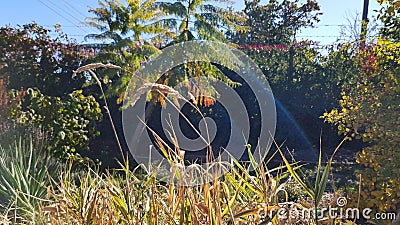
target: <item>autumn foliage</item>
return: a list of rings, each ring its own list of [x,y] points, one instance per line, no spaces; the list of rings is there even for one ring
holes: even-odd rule
[[[336,125],[340,134],[346,135],[348,139],[362,139],[367,145],[357,154],[357,162],[364,167],[359,172],[362,176],[362,186],[361,199],[364,207],[374,207],[381,212],[398,209],[400,201],[400,164],[398,160],[400,156],[400,101],[399,97],[400,91],[400,60],[399,56],[400,44],[389,40],[380,39],[374,44],[356,51],[353,60],[358,69],[358,73],[350,81],[350,85],[343,89],[341,93],[340,107],[324,114],[325,120]]]

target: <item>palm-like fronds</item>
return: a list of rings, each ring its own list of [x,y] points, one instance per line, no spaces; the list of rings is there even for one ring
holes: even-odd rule
[[[189,31],[197,35],[198,38],[203,39],[214,39],[222,41],[226,40],[224,33],[224,31],[231,30],[240,30],[244,28],[233,21],[241,20],[240,14],[235,13],[228,7],[228,9],[216,5],[221,4],[229,4],[233,2],[222,0],[179,0],[174,2],[164,2],[162,1],[155,3],[165,14],[174,16],[176,21],[177,26],[176,28],[180,33],[181,36],[185,30]]]
[[[99,34],[91,34],[86,37],[88,38],[103,39],[110,39],[116,42],[122,40],[124,36],[128,35],[132,37],[131,40],[142,43],[142,35],[149,35],[167,32],[169,27],[174,25],[174,21],[160,17],[165,14],[155,6],[155,0],[128,0],[125,6],[120,0],[99,0],[99,8],[90,8],[89,12],[93,13],[96,17],[87,18],[87,23],[95,28],[99,29],[103,33]]]
[[[17,212],[26,220],[35,222],[39,215],[40,211],[39,204],[45,201],[48,189],[52,183],[52,179],[55,179],[57,174],[58,163],[51,158],[46,151],[45,146],[40,146],[33,143],[32,139],[26,140],[21,139],[17,140],[7,148],[0,146],[0,197],[0,204],[3,209],[9,208],[11,212]]]

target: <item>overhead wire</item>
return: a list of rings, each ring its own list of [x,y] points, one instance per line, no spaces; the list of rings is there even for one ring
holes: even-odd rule
[[[78,27],[79,25],[80,24],[85,24],[85,22],[78,18],[70,12],[62,7],[56,4],[51,0],[46,0],[57,8],[61,10],[63,12],[67,14],[72,18],[78,22]],[[90,27],[92,31],[93,29],[94,31],[93,27]],[[86,16],[82,14],[85,18]],[[82,28],[81,30],[83,30]]]
[[[83,22],[78,18],[73,15],[73,14],[56,4],[51,0],[47,0],[48,3],[52,4],[52,5],[60,10],[72,18],[78,22],[78,24]]]
[[[84,17],[85,17],[87,16],[80,11],[74,6],[66,0],[63,0],[64,3],[70,8],[76,12]]]
[[[94,28],[90,26],[83,24],[85,23],[62,7],[60,6],[59,6],[50,0],[47,0],[47,4],[46,2],[42,0],[38,0],[40,3],[52,11],[56,14],[61,17],[73,25],[67,26],[62,26],[65,27],[75,27],[85,33],[88,33],[88,31],[82,28],[92,28],[90,29],[94,31]],[[47,26],[50,27],[54,27],[54,25],[52,26]],[[68,16],[64,15],[67,14]],[[76,22],[72,21],[75,20]],[[80,13],[80,14],[84,15],[81,13]],[[61,10],[62,12],[59,11]]]
[[[61,15],[58,11],[51,7],[42,0],[36,0],[38,1],[43,5],[55,13],[59,16],[61,17],[70,23],[76,25],[75,22],[74,22],[70,19],[62,14]],[[75,26],[79,29],[84,32],[87,32],[80,27],[78,26]]]
[[[63,1],[66,5],[69,8],[73,10],[82,16],[84,17],[82,18],[86,18],[89,15],[86,15],[79,10],[72,4],[67,1],[68,0],[63,0]],[[81,27],[86,27],[91,29],[91,30],[95,32],[99,31],[97,30],[91,26],[89,25],[85,22],[81,22],[82,25],[78,25]]]

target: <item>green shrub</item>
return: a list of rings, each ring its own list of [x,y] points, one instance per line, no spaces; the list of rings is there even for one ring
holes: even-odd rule
[[[83,95],[82,91],[78,90],[68,94],[66,98],[55,97],[43,95],[39,90],[32,89],[28,89],[21,103],[13,110],[12,117],[20,125],[38,127],[49,133],[48,147],[52,152],[61,157],[66,158],[72,155],[76,155],[79,150],[86,150],[89,146],[89,139],[97,134],[95,127],[95,122],[103,119],[99,105],[93,96],[87,96]]]

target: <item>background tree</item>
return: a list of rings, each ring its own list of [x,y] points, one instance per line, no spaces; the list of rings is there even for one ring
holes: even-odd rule
[[[239,14],[234,12],[230,6],[231,2],[227,0],[179,0],[171,2],[159,2],[157,5],[168,15],[174,16],[177,25],[176,29],[179,31],[178,35],[182,41],[195,38],[200,39],[204,39],[226,41],[226,38],[223,32],[230,31],[242,31],[246,29],[246,27],[240,26],[234,21],[243,21],[243,17]]]
[[[110,38],[114,41],[101,51],[95,61],[107,61],[120,66],[124,69],[118,73],[106,71],[99,73],[101,79],[106,86],[110,96],[118,96],[117,103],[121,103],[128,83],[131,79],[133,74],[139,67],[143,63],[152,55],[167,45],[186,40],[192,39],[196,36],[201,39],[224,39],[223,32],[219,30],[218,26],[227,26],[223,28],[239,27],[230,21],[234,18],[239,19],[233,12],[213,5],[212,2],[225,2],[227,1],[193,1],[157,2],[153,0],[144,1],[140,0],[135,0],[127,1],[125,5],[119,1],[105,0],[107,1],[99,1],[100,7],[89,10],[96,15],[92,18],[88,18],[89,24],[100,29],[104,33],[88,35],[87,38]],[[175,69],[175,72],[170,73],[167,79],[162,78],[158,80],[160,74],[153,77],[140,77],[135,88],[139,87],[146,82],[155,82],[165,84],[169,82],[175,83],[188,75],[187,72],[195,72],[190,70],[184,70],[182,65]],[[210,71],[203,74],[227,81],[226,77],[221,74],[217,68],[210,64],[203,64],[202,68]],[[173,41],[168,42],[169,38],[173,38]],[[201,73],[197,70],[197,76]],[[174,33],[175,29],[179,33]],[[159,41],[164,37],[164,41]]]
[[[150,35],[150,36],[159,34],[163,32],[167,33],[169,27],[174,25],[174,19],[164,18],[165,13],[155,6],[155,0],[128,0],[125,4],[118,0],[99,0],[99,8],[90,8],[89,12],[93,13],[96,17],[91,17],[87,18],[88,24],[98,29],[103,33],[99,34],[91,34],[86,36],[86,38],[101,39],[99,40],[110,39],[116,43],[121,41],[125,38],[130,40],[139,44],[144,44],[145,42],[142,35]]]
[[[155,0],[128,0],[125,4],[119,1],[109,0],[100,0],[98,8],[91,8],[88,10],[96,16],[87,19],[89,25],[98,29],[103,33],[86,35],[86,38],[91,38],[97,40],[104,40],[111,43],[101,46],[100,55],[99,53],[94,61],[109,62],[121,66],[123,70],[118,72],[105,70],[99,73],[99,77],[106,87],[107,93],[109,97],[118,97],[118,104],[122,101],[125,89],[131,78],[133,71],[139,68],[141,63],[145,62],[147,57],[159,51],[150,41],[152,37],[159,40],[161,37],[166,39],[174,34],[168,28],[173,25],[175,21],[167,18],[162,18],[165,14],[155,6]],[[144,39],[144,34],[150,38]]]
[[[109,1],[99,1],[99,7],[89,10],[96,15],[88,19],[89,23],[103,31],[98,35],[89,35],[88,38],[111,38],[111,43],[101,50],[95,61],[110,62],[119,66],[123,69],[119,71],[97,70],[96,72],[106,88],[108,96],[117,99],[109,106],[116,121],[120,121],[121,112],[118,111],[128,84],[136,70],[152,56],[166,46],[186,40],[201,39],[225,40],[224,32],[219,29],[228,29],[236,25],[229,21],[236,16],[232,11],[213,5],[213,3],[226,1],[178,1],[170,2],[133,0],[124,2],[107,0]],[[133,77],[137,80],[133,84],[132,90],[139,88],[145,83],[157,83],[172,86],[190,77],[203,76],[210,76],[221,80],[232,86],[237,84],[232,82],[216,67],[208,62],[200,62],[192,63],[188,62],[175,68],[165,74],[157,74],[146,77]],[[151,93],[151,100],[152,106],[156,111],[164,102],[164,96],[157,93]],[[122,124],[116,124],[120,133],[122,130]],[[218,95],[209,88],[208,93]],[[104,127],[105,132],[110,128]]]
[[[37,87],[46,95],[55,96],[62,96],[82,87],[86,80],[84,76],[79,77],[76,79],[71,79],[72,71],[80,65],[94,56],[94,49],[80,46],[70,40],[61,31],[57,37],[53,38],[49,35],[50,30],[44,28],[34,23],[17,28],[7,27],[0,28],[0,66],[0,76],[7,78],[7,88],[16,90]]]
[[[87,38],[104,39],[109,39],[113,42],[102,50],[96,61],[109,61],[124,68],[125,69],[115,76],[111,73],[101,73],[100,76],[104,83],[109,86],[108,93],[112,96],[119,96],[118,101],[120,103],[123,97],[123,93],[134,71],[149,57],[165,46],[174,43],[195,38],[195,36],[200,39],[212,39],[225,40],[225,36],[220,29],[228,29],[239,28],[231,21],[234,19],[238,20],[239,18],[236,14],[229,10],[213,5],[217,2],[224,3],[228,1],[213,1],[191,0],[185,1],[165,2],[150,0],[146,1],[138,0],[134,0],[126,1],[126,4],[119,1],[106,0],[99,2],[100,7],[88,10],[96,16],[88,19],[89,24],[99,29],[103,33],[88,35]],[[145,80],[151,78],[142,78]]]
[[[295,35],[301,28],[313,26],[314,22],[319,22],[318,16],[323,13],[317,12],[321,9],[316,1],[310,0],[302,4],[297,0],[293,1],[285,0],[284,1],[270,0],[267,4],[263,5],[260,4],[260,0],[254,1],[245,1],[245,8],[243,11],[247,18],[241,25],[251,28],[250,29],[237,32],[229,32],[228,36],[232,43],[254,45],[268,45],[281,44],[290,45],[293,41]]]

